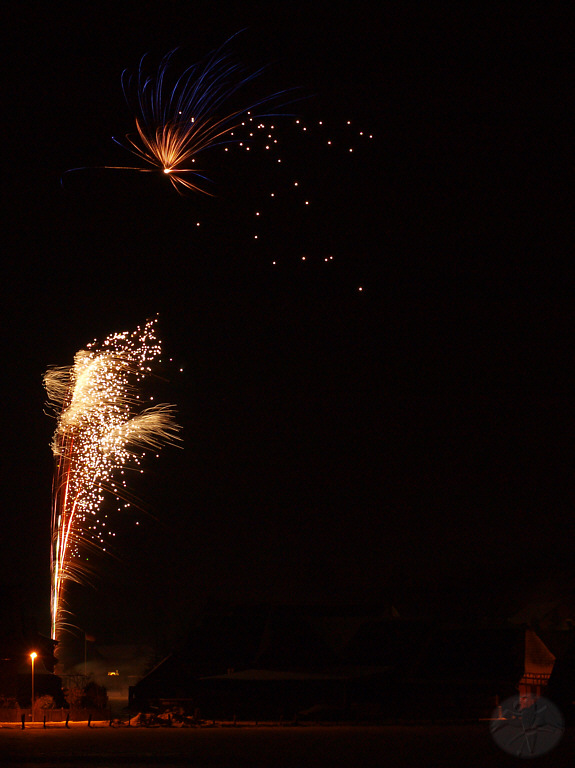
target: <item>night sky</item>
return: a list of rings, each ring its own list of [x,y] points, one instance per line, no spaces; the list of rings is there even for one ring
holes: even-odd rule
[[[197,609],[209,601],[392,601],[401,614],[506,611],[508,593],[573,577],[573,201],[575,165],[575,70],[572,64],[572,20],[551,20],[528,11],[486,17],[458,4],[431,12],[414,3],[346,4],[338,10],[326,3],[151,2],[105,4],[13,2],[9,33],[10,61],[3,128],[5,245],[2,273],[2,403],[0,583],[21,584],[42,631],[49,632],[50,442],[55,423],[44,411],[43,372],[51,365],[71,364],[76,350],[117,330],[131,330],[158,312],[167,364],[156,387],[159,398],[177,405],[185,448],[167,448],[133,487],[148,512],[114,519],[116,557],[98,562],[95,586],[71,592],[78,624],[104,643],[177,637]],[[277,120],[282,169],[262,153],[207,151],[201,158],[213,195],[179,196],[163,175],[96,170],[98,166],[139,164],[111,140],[134,130],[119,78],[147,52],[155,60],[178,45],[184,60],[192,64],[244,27],[232,48],[247,68],[267,67],[248,90],[261,96],[292,87],[295,99]]]

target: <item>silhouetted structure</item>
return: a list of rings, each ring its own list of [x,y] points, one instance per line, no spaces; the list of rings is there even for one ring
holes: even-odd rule
[[[129,690],[131,707],[144,711],[177,707],[192,713],[199,710],[203,718],[232,719],[407,719],[473,719],[490,716],[500,702],[528,687],[536,695],[543,693],[554,663],[559,670],[574,667],[568,653],[558,647],[567,640],[563,631],[552,646],[526,624],[500,620],[451,623],[402,618],[389,606],[311,606],[261,605],[207,611],[178,649]],[[562,703],[570,696],[563,689],[568,675],[551,675],[551,683],[561,692]]]
[[[56,662],[54,654],[56,642],[40,634],[32,622],[26,619],[20,590],[13,587],[0,587],[0,695],[5,706],[16,702],[21,706],[29,706],[31,699],[31,675],[32,671],[30,653],[34,651],[38,654],[34,664],[35,698],[47,695],[52,696],[57,706],[62,706],[63,698],[60,679],[53,674]]]

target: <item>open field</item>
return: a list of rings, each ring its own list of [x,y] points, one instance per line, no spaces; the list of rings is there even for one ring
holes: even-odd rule
[[[2,765],[23,766],[41,765],[45,768],[64,766],[140,767],[149,765],[186,766],[193,768],[303,768],[307,766],[345,766],[351,768],[385,768],[441,765],[447,767],[484,768],[494,766],[521,765],[517,758],[501,751],[493,742],[486,723],[442,725],[386,726],[257,726],[182,728],[109,727],[105,722],[88,729],[87,724],[73,723],[68,730],[58,724],[44,730],[40,724],[22,730],[14,724],[0,726],[0,753]],[[559,745],[551,752],[536,759],[537,765],[561,768],[574,765],[575,756],[575,729],[566,730]]]

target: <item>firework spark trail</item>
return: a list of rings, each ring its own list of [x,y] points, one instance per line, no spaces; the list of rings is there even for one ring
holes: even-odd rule
[[[95,341],[77,353],[72,366],[50,368],[43,378],[50,402],[57,416],[57,424],[52,444],[55,461],[52,494],[51,604],[51,633],[55,640],[66,625],[65,586],[68,581],[85,582],[89,574],[86,564],[86,553],[91,548],[106,549],[105,522],[98,517],[106,491],[120,498],[125,494],[126,482],[116,477],[125,468],[138,468],[147,448],[157,449],[178,439],[173,406],[162,404],[146,408],[138,384],[151,373],[150,363],[160,355],[161,345],[155,334],[155,319],[131,333],[116,333],[109,336],[99,346]]]

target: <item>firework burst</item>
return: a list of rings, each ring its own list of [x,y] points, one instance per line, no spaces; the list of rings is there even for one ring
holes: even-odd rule
[[[121,80],[125,98],[134,115],[136,134],[127,134],[124,142],[114,138],[115,142],[135,155],[150,167],[116,166],[103,166],[108,169],[167,174],[174,188],[180,193],[190,190],[211,194],[200,185],[199,179],[207,180],[200,169],[195,165],[198,155],[205,150],[224,143],[234,143],[233,132],[242,122],[242,118],[263,105],[275,104],[275,110],[286,105],[279,103],[281,92],[228,111],[233,96],[261,74],[262,68],[250,73],[233,61],[228,49],[231,38],[205,59],[178,72],[176,57],[179,49],[172,50],[163,57],[156,71],[151,74],[147,72],[148,55],[143,56],[135,74],[124,69]]]
[[[124,469],[138,469],[147,449],[156,449],[178,439],[173,407],[165,404],[147,407],[139,386],[143,379],[151,374],[151,363],[160,355],[161,345],[156,336],[156,318],[135,331],[111,334],[100,344],[94,342],[76,354],[73,366],[50,368],[43,378],[50,403],[57,417],[57,426],[51,443],[55,461],[52,494],[51,596],[51,632],[54,640],[68,623],[64,595],[67,581],[85,582],[89,574],[86,561],[90,548],[106,549],[106,526],[101,509],[106,493],[125,499],[127,492]]]

